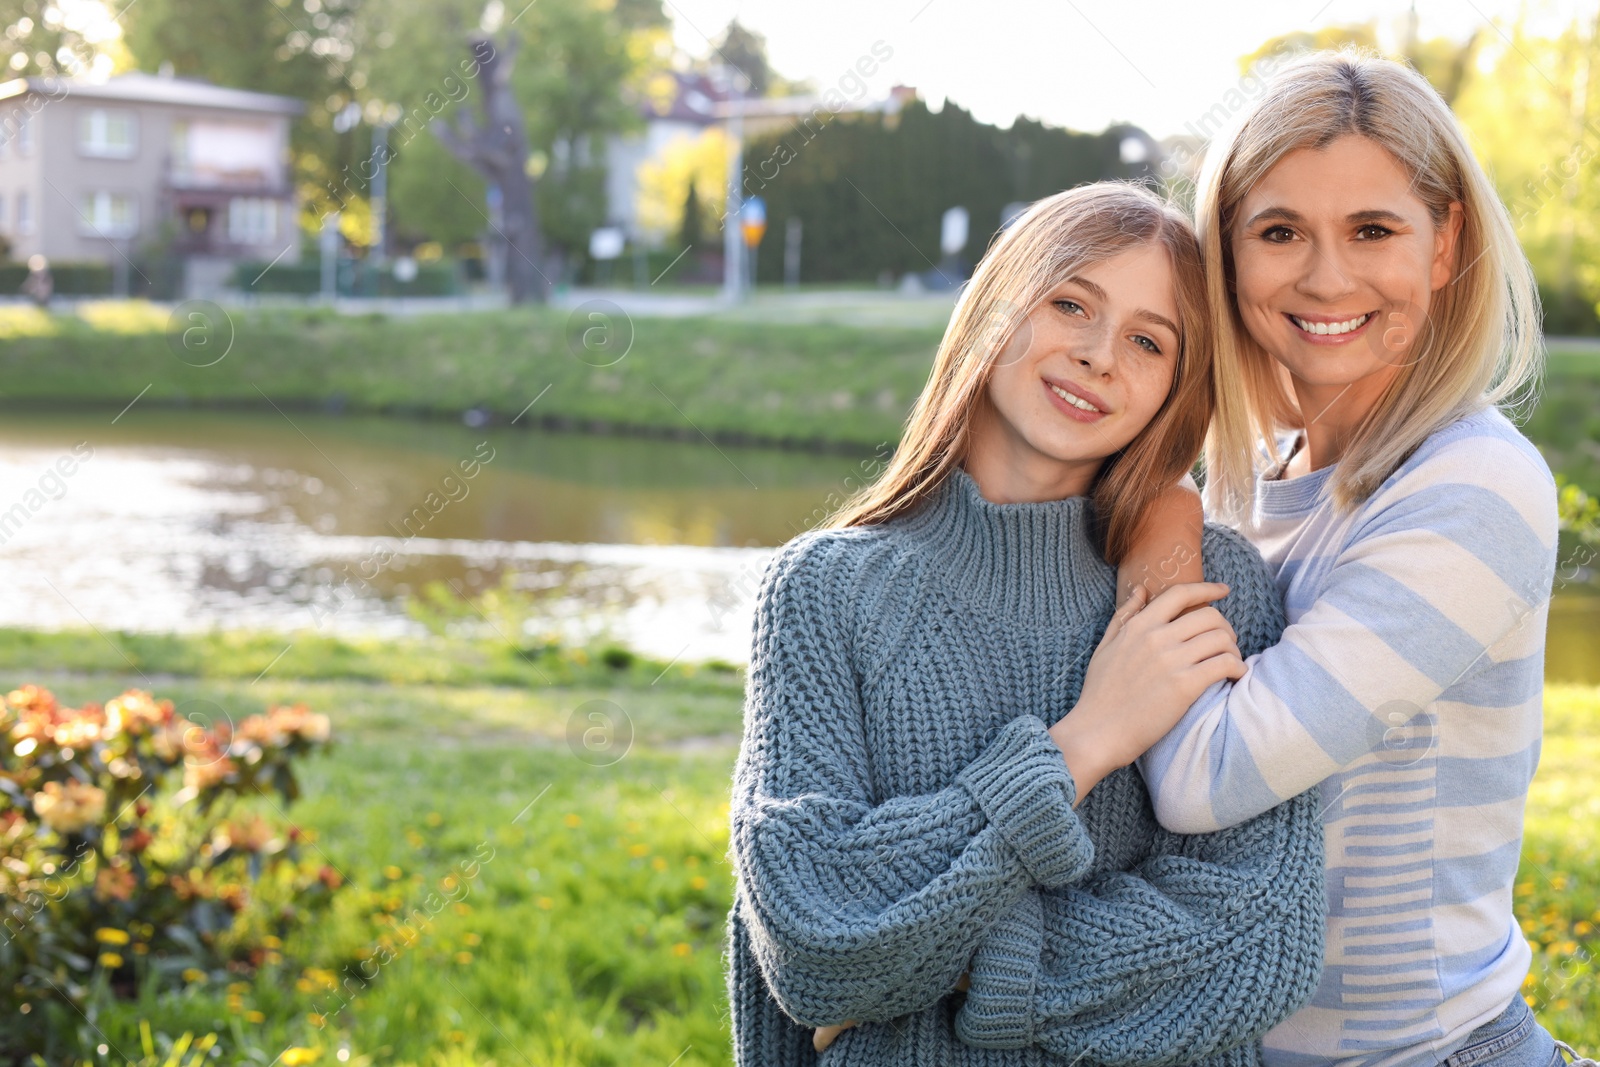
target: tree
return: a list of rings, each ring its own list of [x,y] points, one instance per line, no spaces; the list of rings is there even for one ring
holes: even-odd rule
[[[690,184],[684,203],[682,221],[678,239],[680,247],[687,248],[700,242],[704,228],[701,207],[696,185]]]
[[[305,101],[306,113],[290,126],[294,179],[305,213],[301,224],[315,230],[322,215],[339,210],[345,235],[356,241],[371,230],[366,188],[370,178],[357,178],[372,153],[370,129],[356,127],[339,134],[334,128],[334,117],[359,96],[360,73],[354,69],[360,0],[322,0],[316,16],[269,0],[234,0],[208,6],[203,17],[197,17],[192,0],[141,0],[124,8],[125,42],[137,68],[150,73],[167,66],[178,76],[204,80],[218,85],[289,96]]]
[[[1481,37],[1480,31],[1474,31],[1463,43],[1444,37],[1420,41],[1416,37],[1414,11],[1405,31],[1400,58],[1426,77],[1447,103],[1453,103],[1466,83]],[[1349,45],[1381,52],[1377,21],[1360,24],[1324,27],[1313,31],[1297,31],[1271,38],[1239,61],[1241,72],[1248,72],[1257,61],[1268,55],[1339,48]]]
[[[1486,45],[1488,74],[1469,78],[1456,106],[1456,111],[1517,226],[1518,237],[1535,270],[1544,299],[1547,327],[1553,332],[1594,332],[1600,293],[1600,14],[1588,24],[1574,19],[1557,37],[1530,35],[1520,23],[1510,28],[1510,42]]]
[[[110,7],[102,2],[85,2],[68,19],[54,0],[0,0],[0,25],[5,29],[0,38],[0,69],[10,72],[9,76],[41,76],[53,78],[102,77],[128,64],[126,51],[121,41],[119,26]]]
[[[765,37],[746,28],[735,18],[729,23],[720,40],[716,42],[713,61],[725,62],[741,71],[749,82],[748,95],[754,97],[764,97],[771,86],[773,74],[767,62]]]
[[[743,194],[764,197],[771,231],[781,232],[791,216],[803,220],[806,251],[801,263],[804,281],[872,280],[884,273],[925,272],[940,262],[940,219],[945,210],[961,205],[970,212],[972,236],[963,255],[971,262],[984,251],[1007,203],[1031,201],[1087,181],[1140,176],[1144,167],[1122,164],[1119,148],[1130,127],[1118,126],[1096,134],[1067,131],[1020,118],[1005,130],[981,122],[952,102],[933,113],[919,99],[894,115],[817,112],[785,132],[753,136],[744,151]],[[760,256],[756,265],[763,281],[782,279],[781,256]]]
[[[692,229],[701,237],[706,237],[705,217],[719,218],[724,212],[730,141],[721,126],[710,126],[694,138],[682,137],[670,142],[655,158],[642,164],[637,171],[637,217],[640,227],[654,240],[662,240],[674,232],[687,234],[691,229],[684,215],[691,190],[702,221]]]
[[[536,205],[546,261],[538,265],[554,281],[563,262],[584,257],[590,232],[605,221],[605,137],[638,124],[637,103],[644,75],[665,62],[670,41],[660,0],[619,0],[613,5],[587,0],[543,0],[531,5],[475,0],[363,0],[361,68],[369,97],[396,105],[402,117],[392,136],[391,202],[397,229],[456,241],[484,230],[484,177],[444,150],[434,135],[416,136],[463,109],[482,111],[479,78],[461,79],[456,72],[455,58],[440,60],[440,41],[466,41],[487,35],[498,51],[508,46],[517,50],[509,84],[525,130],[526,152],[523,164]]]
[[[452,122],[435,120],[433,128],[437,137],[453,155],[474,167],[501,194],[502,220],[498,228],[507,245],[506,274],[512,302],[547,301],[551,283],[543,268],[544,252],[533,182],[528,170],[528,141],[521,108],[510,81],[520,43],[517,37],[509,34],[498,45],[486,34],[472,40],[477,69],[481,118],[474,118],[471,108],[458,109]]]

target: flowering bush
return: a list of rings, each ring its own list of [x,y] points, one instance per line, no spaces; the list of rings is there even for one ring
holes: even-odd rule
[[[27,1018],[46,1001],[67,998],[80,1008],[97,993],[130,997],[140,986],[247,973],[276,958],[284,933],[327,904],[342,878],[329,866],[299,861],[300,829],[260,814],[260,808],[276,811],[299,794],[292,762],[329,741],[329,720],[300,706],[276,707],[238,722],[202,725],[142,691],[128,691],[101,706],[64,707],[45,689],[27,685],[6,695],[0,707],[0,998],[20,1007],[0,1021],[0,1060],[15,1061],[39,1047],[41,1018]],[[287,885],[283,905],[252,908],[252,889],[266,877]]]

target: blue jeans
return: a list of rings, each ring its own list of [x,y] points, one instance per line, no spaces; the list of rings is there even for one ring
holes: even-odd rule
[[[1567,1067],[1558,1043],[1536,1020],[1532,1011],[1521,996],[1517,995],[1499,1016],[1469,1033],[1465,1043],[1444,1061],[1444,1067]]]

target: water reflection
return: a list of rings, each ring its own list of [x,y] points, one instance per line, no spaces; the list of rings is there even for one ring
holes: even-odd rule
[[[405,598],[436,579],[463,591],[482,591],[508,573],[520,588],[548,592],[534,627],[585,637],[601,632],[661,657],[746,659],[754,591],[771,548],[820,520],[830,496],[836,501],[872,469],[873,457],[794,453],[637,438],[610,438],[374,418],[170,411],[134,408],[112,424],[109,414],[6,413],[0,419],[0,625],[147,630],[238,628],[388,634],[422,632],[403,610]],[[1548,666],[1551,679],[1600,683],[1600,597],[1568,585],[1551,608]]]
[[[509,570],[522,586],[558,588],[546,624],[571,633],[604,630],[657,655],[743,660],[748,651],[750,598],[769,548],[816,521],[818,504],[860,472],[861,457],[804,455],[632,438],[604,438],[373,419],[133,410],[113,424],[104,415],[6,415],[0,426],[0,509],[20,501],[48,475],[53,481],[9,525],[0,520],[0,579],[10,594],[0,604],[0,624],[144,629],[299,628],[386,634],[418,631],[402,610],[403,598],[435,578],[469,591],[495,584]],[[68,477],[50,473],[84,440],[91,450]]]

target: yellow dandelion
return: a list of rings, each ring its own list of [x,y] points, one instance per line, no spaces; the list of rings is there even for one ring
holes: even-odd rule
[[[709,884],[707,877],[697,875],[692,878],[690,882],[691,889],[698,891],[706,889]]]
[[[543,910],[549,910],[553,908],[553,899],[547,896],[539,896],[536,901],[536,906]]]
[[[99,943],[111,945],[128,945],[131,936],[124,930],[113,928],[101,928],[96,930],[95,937]]]
[[[100,965],[109,969],[115,969],[121,966],[124,961],[122,955],[112,952],[105,952],[100,954],[98,961]]]
[[[432,827],[439,827],[444,821],[442,815],[436,811],[427,814],[424,820],[427,826]]]
[[[566,826],[570,828],[578,828],[582,823],[582,818],[578,814],[569,812],[564,815],[563,821]]]
[[[183,970],[181,976],[185,982],[192,983],[197,983],[203,981],[206,977],[205,972],[197,968],[190,967]]]
[[[286,1067],[305,1067],[316,1062],[320,1055],[319,1051],[304,1047],[291,1047],[283,1052],[279,1061]]]
[[[247,1022],[258,1024],[264,1023],[267,1020],[265,1014],[258,1010],[253,1009],[243,1013],[243,1016]]]
[[[457,1043],[463,1043],[468,1038],[466,1032],[458,1029],[447,1031],[446,1037],[451,1041]]]
[[[149,950],[148,944],[141,942],[135,942],[131,947],[133,952],[137,955],[143,956],[147,954]]]
[[[249,991],[250,987],[249,983],[239,982],[228,983],[226,989],[229,994],[241,994]]]
[[[470,915],[473,909],[467,902],[457,902],[452,909],[456,914],[463,916]]]
[[[652,866],[655,871],[665,871],[668,867],[668,861],[663,857],[657,856],[652,861]]]
[[[383,868],[383,873],[386,878],[391,881],[397,880],[401,878],[403,873],[400,867],[393,865],[389,865]]]
[[[1536,976],[1530,972],[1525,978],[1523,985],[1524,988],[1528,988],[1534,986],[1537,981]]]
[[[684,865],[689,868],[696,868],[700,863],[700,858],[694,855],[690,855],[684,859]]]
[[[692,947],[686,942],[678,942],[672,946],[672,951],[675,956],[682,957],[686,957],[690,955],[692,951]]]
[[[307,1023],[313,1027],[319,1029],[323,1028],[326,1023],[325,1016],[320,1013],[312,1012],[307,1014],[306,1019]]]
[[[629,847],[629,855],[636,857],[641,857],[649,853],[649,846],[644,843],[637,843]]]
[[[476,946],[480,945],[482,940],[480,935],[469,932],[464,937],[464,942],[470,946]]]
[[[1593,926],[1588,920],[1580,920],[1574,926],[1574,933],[1580,936],[1587,936],[1595,930]]]
[[[473,953],[464,950],[456,952],[454,959],[457,964],[465,966],[471,963],[473,959]]]

